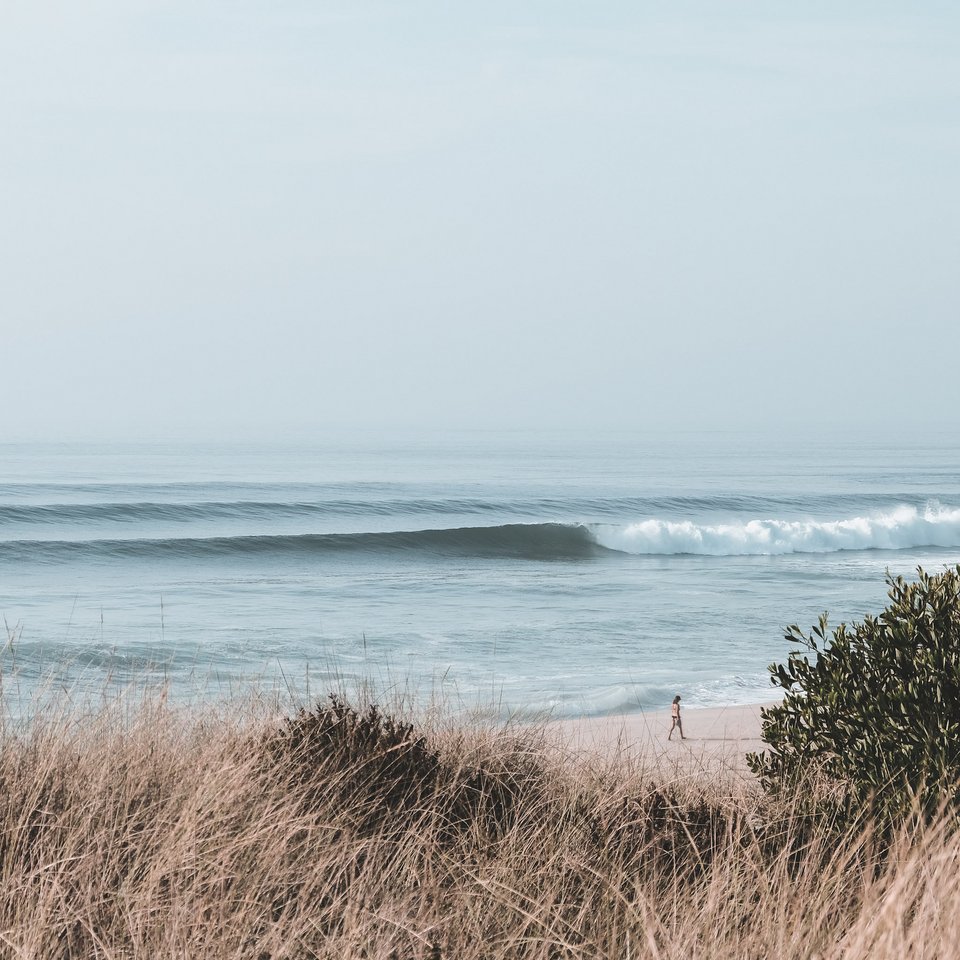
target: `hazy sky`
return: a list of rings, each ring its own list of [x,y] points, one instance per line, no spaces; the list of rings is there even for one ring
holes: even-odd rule
[[[0,346],[4,368],[0,437],[261,435],[330,427],[697,427],[807,423],[960,422],[960,10],[955,3],[438,2],[133,0],[0,0]]]

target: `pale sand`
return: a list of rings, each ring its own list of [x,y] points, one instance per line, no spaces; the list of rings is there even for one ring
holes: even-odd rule
[[[682,740],[675,729],[672,740],[668,741],[671,719],[670,710],[623,714],[605,717],[552,721],[547,728],[551,734],[556,735],[564,748],[575,753],[610,757],[625,754],[651,768],[685,776],[723,773],[745,778],[751,776],[745,761],[745,753],[761,751],[765,747],[761,737],[761,707],[772,704],[757,704],[710,708],[683,708],[682,717],[686,739]]]

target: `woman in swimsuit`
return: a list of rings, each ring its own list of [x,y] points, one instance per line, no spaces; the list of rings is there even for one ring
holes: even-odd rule
[[[674,728],[678,729],[680,733],[681,739],[686,739],[683,731],[680,710],[680,702],[681,698],[678,694],[673,700],[671,708],[671,713],[672,721],[670,731],[668,735],[668,740],[672,739],[672,735]]]

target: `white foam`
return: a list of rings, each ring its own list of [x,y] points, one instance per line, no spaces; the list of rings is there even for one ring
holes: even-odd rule
[[[682,689],[684,706],[697,708],[762,703],[779,699],[782,691],[771,686],[769,673],[754,675],[724,675],[712,680],[693,681],[689,679],[648,683],[617,683],[602,687],[585,690],[575,696],[564,696],[560,694],[518,704],[501,703],[499,711],[508,717],[557,718],[592,716],[606,716],[650,710],[668,710],[670,702],[678,689]]]
[[[900,549],[919,547],[960,547],[960,509],[949,509],[931,502],[922,511],[906,504],[886,513],[835,520],[801,520],[755,519],[712,524],[664,520],[652,518],[622,527],[595,525],[590,528],[598,543],[610,549],[633,554],[666,555],[688,554],[712,556],[773,555],[796,553],[829,553],[843,550]]]

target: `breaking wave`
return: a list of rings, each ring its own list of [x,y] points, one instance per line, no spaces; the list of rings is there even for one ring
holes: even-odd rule
[[[893,550],[923,547],[960,548],[960,509],[950,509],[931,504],[921,510],[911,506],[901,506],[889,512],[837,520],[801,520],[757,519],[709,524],[657,519],[648,519],[622,527],[596,525],[592,529],[598,543],[611,550],[640,555],[703,555],[708,556],[775,555],[798,553],[829,553],[842,551]]]
[[[960,510],[932,504],[922,509],[905,505],[886,513],[835,520],[756,519],[709,523],[652,518],[626,525],[543,522],[379,532],[279,534],[193,537],[136,537],[63,540],[15,539],[0,541],[0,559],[51,562],[75,559],[112,559],[164,557],[201,558],[274,555],[375,554],[566,560],[589,559],[611,554],[732,556],[876,550],[896,550],[921,547],[960,548]]]

